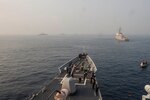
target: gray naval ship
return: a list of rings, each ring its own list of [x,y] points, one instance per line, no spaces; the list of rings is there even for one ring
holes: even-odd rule
[[[100,90],[100,86],[96,78],[96,73],[97,69],[96,66],[93,61],[88,54],[84,53],[83,53],[81,54],[80,54],[76,57],[70,60],[58,68],[59,72],[57,76],[52,80],[51,81],[48,85],[43,87],[40,91],[35,94],[33,94],[31,98],[28,100],[102,100],[102,98]]]
[[[116,40],[121,41],[129,41],[129,39],[121,32],[121,28],[119,28],[119,32],[117,34],[116,32],[115,38]]]

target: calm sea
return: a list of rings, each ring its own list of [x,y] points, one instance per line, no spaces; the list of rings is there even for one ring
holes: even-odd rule
[[[141,100],[142,94],[147,94],[144,90],[144,86],[149,83],[150,85],[150,66],[142,70],[139,66],[141,60],[146,59],[150,62],[150,37],[135,37],[131,36],[129,42],[119,42],[115,41],[112,37],[106,37],[98,35],[96,36],[89,36],[79,35],[75,36],[67,35],[53,36],[47,35],[49,36],[4,36],[0,37],[0,100],[25,100],[34,93],[40,90],[43,86],[48,84],[53,78],[58,71],[57,67],[61,65],[67,61],[80,53],[84,51],[88,52],[91,57],[94,61],[97,66],[98,70],[97,75],[100,86],[101,92],[104,100]]]

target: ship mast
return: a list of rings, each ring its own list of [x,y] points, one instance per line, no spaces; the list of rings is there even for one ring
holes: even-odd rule
[[[121,26],[119,29],[119,33],[121,33]]]

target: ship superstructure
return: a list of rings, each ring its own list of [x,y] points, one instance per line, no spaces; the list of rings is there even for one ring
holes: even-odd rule
[[[115,38],[116,40],[121,41],[129,41],[129,39],[122,33],[121,32],[121,28],[119,28],[119,32],[117,34],[116,32]]]

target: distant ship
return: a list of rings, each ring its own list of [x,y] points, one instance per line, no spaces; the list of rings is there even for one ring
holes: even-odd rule
[[[140,64],[141,68],[144,68],[148,66],[148,62],[145,60],[146,61],[142,61]]]
[[[41,35],[49,35],[45,33],[40,33],[42,34],[38,34]]]
[[[121,28],[119,28],[119,32],[117,34],[116,32],[115,38],[116,40],[121,41],[129,41],[129,39],[124,35],[123,34],[122,32],[121,34]]]

